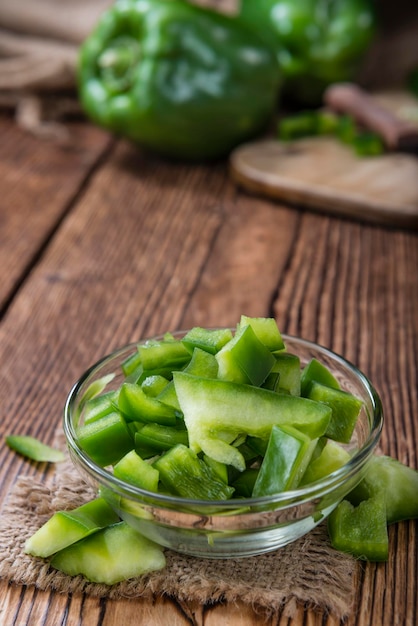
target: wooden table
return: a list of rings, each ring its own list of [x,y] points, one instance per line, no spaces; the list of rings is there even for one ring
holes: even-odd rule
[[[418,242],[417,233],[374,226],[302,211],[244,194],[232,184],[226,164],[185,166],[150,157],[82,121],[69,122],[70,138],[65,143],[36,138],[18,129],[10,117],[0,118],[0,401],[0,436],[10,433],[31,434],[51,443],[60,421],[66,393],[83,370],[102,355],[123,344],[169,329],[235,324],[241,314],[275,317],[282,331],[319,342],[352,360],[373,380],[383,400],[386,420],[381,443],[384,452],[418,468],[417,446],[418,292]],[[0,624],[8,625],[78,626],[143,624],[149,626],[219,625],[244,626],[268,623],[244,606],[180,606],[166,599],[156,598],[154,602],[102,601],[89,597],[69,597],[1,583]],[[355,609],[348,619],[347,626],[415,626],[418,622],[417,525],[413,522],[391,527],[389,563],[359,566]],[[0,448],[0,478],[2,502],[19,475],[38,475],[48,468],[24,461],[2,444]],[[283,612],[268,622],[269,626],[336,626],[334,617],[300,609],[290,622]]]

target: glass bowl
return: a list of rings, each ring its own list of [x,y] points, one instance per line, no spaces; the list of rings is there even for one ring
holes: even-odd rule
[[[270,496],[221,501],[194,500],[154,493],[129,484],[115,477],[111,471],[96,464],[79,446],[76,429],[83,420],[82,399],[90,385],[108,375],[114,375],[106,390],[117,389],[125,379],[120,365],[138,348],[136,343],[121,348],[100,360],[84,373],[69,393],[64,410],[64,430],[71,458],[85,479],[94,486],[124,520],[150,539],[177,552],[208,558],[232,558],[251,556],[275,550],[305,535],[328,516],[346,494],[352,490],[363,477],[367,464],[379,440],[383,423],[383,414],[380,398],[366,376],[344,358],[321,346],[299,338],[283,335],[288,352],[298,355],[302,366],[315,357],[329,368],[343,389],[355,395],[364,402],[350,443],[347,447],[352,455],[348,462],[325,478],[300,488]],[[180,339],[186,333],[180,331],[173,334]]]

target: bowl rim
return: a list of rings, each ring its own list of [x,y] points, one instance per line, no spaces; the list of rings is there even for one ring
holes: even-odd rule
[[[206,507],[213,518],[215,509],[221,514],[232,509],[245,509],[257,507],[270,507],[275,504],[274,510],[288,508],[296,504],[300,505],[315,498],[319,498],[331,492],[340,485],[354,476],[366,463],[372,455],[380,439],[384,421],[382,402],[374,386],[366,375],[347,359],[330,349],[318,343],[285,333],[280,333],[285,343],[290,341],[310,350],[319,350],[355,375],[359,380],[366,391],[373,410],[371,415],[367,415],[370,425],[370,431],[365,442],[344,465],[322,478],[306,485],[272,495],[253,498],[245,498],[221,500],[207,500],[177,497],[146,490],[115,477],[113,473],[98,465],[79,447],[72,417],[72,410],[77,400],[78,394],[83,385],[98,371],[113,360],[136,349],[138,345],[153,340],[161,340],[166,333],[144,338],[117,348],[92,364],[78,379],[69,391],[65,402],[63,414],[63,427],[67,445],[74,464],[73,454],[77,456],[77,461],[84,471],[101,484],[115,491],[122,496],[140,500],[144,505],[155,506],[172,509],[194,507],[198,506],[200,514]],[[185,335],[189,330],[169,331],[176,338]]]

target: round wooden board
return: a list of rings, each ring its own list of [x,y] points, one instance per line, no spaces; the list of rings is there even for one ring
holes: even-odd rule
[[[271,139],[241,145],[233,151],[230,157],[230,169],[233,179],[246,190],[288,203],[315,210],[375,223],[406,228],[418,229],[418,156],[401,153],[393,153],[372,157],[357,157],[350,148],[340,143],[334,138],[315,137],[286,143]]]

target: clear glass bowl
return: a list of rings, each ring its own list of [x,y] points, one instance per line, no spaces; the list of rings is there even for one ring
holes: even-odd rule
[[[172,497],[143,490],[116,478],[111,471],[98,466],[78,445],[76,426],[83,421],[83,413],[80,402],[90,385],[108,374],[114,374],[114,379],[106,386],[106,391],[118,388],[124,380],[120,364],[136,350],[137,344],[130,344],[103,358],[84,373],[69,393],[64,409],[64,430],[71,458],[84,477],[105,497],[120,516],[144,535],[158,543],[175,551],[201,557],[224,558],[252,556],[277,549],[306,534],[327,517],[340,501],[362,478],[368,462],[379,440],[383,422],[383,414],[380,398],[370,382],[356,367],[340,356],[325,348],[305,340],[283,335],[288,351],[299,356],[302,366],[315,357],[329,368],[344,389],[361,399],[364,403],[352,439],[348,447],[352,455],[349,462],[323,479],[303,487],[272,496],[224,501],[204,501]],[[186,332],[176,332],[175,337],[182,337]]]

